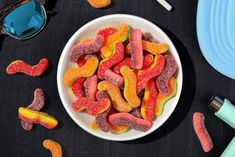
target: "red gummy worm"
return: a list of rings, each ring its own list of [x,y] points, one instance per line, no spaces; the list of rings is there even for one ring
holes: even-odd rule
[[[86,63],[86,57],[87,56],[83,55],[79,58],[78,57],[77,64],[80,68],[82,66]]]
[[[94,100],[96,99],[96,95],[97,89],[98,79],[97,75],[93,75],[89,77],[88,77],[84,83],[85,91],[86,98],[87,97],[91,99]]]
[[[43,74],[48,67],[49,65],[49,61],[45,58],[44,58],[40,60],[38,64],[33,66],[29,65],[23,61],[22,60],[18,60],[13,62],[7,67],[6,72],[9,74],[23,73],[30,76],[39,76]]]
[[[113,55],[108,58],[102,60],[99,65],[98,70],[98,74],[97,74],[99,79],[104,79],[105,75],[105,71],[108,69],[109,69],[116,64],[123,60],[124,56],[124,48],[122,43],[118,42],[115,45],[114,50],[115,48]]]
[[[153,55],[149,54],[148,54],[144,56],[143,66],[142,69],[144,69],[150,66],[154,59]]]
[[[207,152],[211,151],[213,147],[213,144],[212,139],[211,139],[209,134],[205,126],[205,118],[203,114],[199,112],[195,112],[193,115],[193,126],[197,136],[199,140],[204,151]]]
[[[130,41],[131,51],[131,67],[135,69],[141,69],[143,66],[143,56],[142,39],[142,33],[140,29],[132,29],[131,33],[130,31],[129,43]]]
[[[40,111],[43,107],[45,103],[45,97],[43,92],[42,89],[38,88],[34,91],[34,98],[33,102],[26,108],[33,110],[34,111]],[[26,122],[22,120],[21,121],[21,125],[24,129],[29,131],[30,130],[33,128],[33,124],[31,123]]]
[[[113,71],[118,74],[120,74],[120,70],[122,66],[125,66],[130,67],[130,63],[131,59],[127,57],[125,58],[120,62],[114,66]]]
[[[77,98],[82,97],[86,96],[85,95],[84,91],[83,90],[83,85],[85,81],[85,78],[79,78],[73,82],[72,88],[71,88],[73,93]]]
[[[108,69],[108,70],[105,71],[105,80],[106,80],[111,83],[119,87],[122,87],[124,83],[124,78],[123,77]]]
[[[106,40],[108,36],[112,35],[117,32],[117,29],[113,27],[107,27],[99,31],[97,35],[99,35],[103,36],[105,40]]]

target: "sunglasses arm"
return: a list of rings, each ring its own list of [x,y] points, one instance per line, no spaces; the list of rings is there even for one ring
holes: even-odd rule
[[[47,0],[36,0],[39,2],[43,5],[45,5],[46,1]]]

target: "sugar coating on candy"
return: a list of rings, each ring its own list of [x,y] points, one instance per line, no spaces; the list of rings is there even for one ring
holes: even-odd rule
[[[143,39],[142,43],[143,47],[144,50],[149,52],[150,53],[154,55],[156,55],[164,53],[168,51],[169,47],[167,44],[163,43],[158,43],[158,44],[147,41],[144,41]]]
[[[95,8],[103,8],[109,6],[111,2],[111,0],[87,0],[90,5]]]
[[[84,83],[85,91],[86,98],[87,97],[91,99],[94,100],[96,99],[96,95],[97,89],[98,79],[97,75],[93,75],[93,76],[88,77]]]
[[[109,95],[111,99],[112,103],[112,104],[114,108],[115,109],[120,112],[129,112],[133,109],[132,108],[123,98],[121,94],[121,92],[119,88],[111,83],[110,83],[107,81],[103,81],[99,83],[98,84],[98,90],[103,91],[107,91],[107,92]]]
[[[169,89],[168,83],[170,78],[172,77],[170,76],[173,76],[177,69],[177,65],[176,61],[174,57],[171,53],[166,53],[168,54],[164,55],[166,61],[166,65],[163,71],[159,76],[156,81],[157,86],[160,92],[163,93],[168,93]]]
[[[102,91],[97,91],[96,94],[96,99],[98,100],[106,98],[109,99],[109,96],[106,92]]]
[[[121,42],[121,43],[125,41],[128,38],[129,34],[130,28],[127,24],[122,23],[119,27],[117,32],[109,36],[108,36],[103,45],[101,49],[101,54],[103,58],[105,58],[109,57],[113,54],[114,48],[116,42]]]
[[[74,95],[78,98],[80,97],[84,97],[85,95],[85,94],[83,90],[83,85],[85,81],[85,78],[78,78],[78,79],[74,81],[71,88]]]
[[[62,157],[62,148],[60,144],[52,140],[48,139],[47,139],[43,141],[43,147],[47,149],[51,152],[52,157]]]
[[[154,55],[158,55],[164,53],[168,51],[169,47],[167,44],[163,43],[155,43],[144,40],[142,40],[142,46],[143,50],[144,50]],[[132,51],[131,49],[131,45],[129,44],[128,44],[125,49],[126,53],[131,55]]]
[[[124,88],[124,96],[130,106],[134,108],[140,106],[141,102],[137,95],[136,90],[137,79],[136,75],[133,70],[128,67],[124,66],[120,69],[120,71],[123,76],[125,81]]]
[[[117,32],[117,29],[113,27],[106,27],[106,28],[99,30],[98,35],[99,35],[103,36],[105,40],[109,37],[108,36],[112,35]]]
[[[123,65],[124,66],[130,67],[130,60],[132,60],[128,57],[125,58],[120,62],[114,66],[113,71],[118,74],[120,74],[120,69]]]
[[[154,59],[154,56],[150,54],[146,54],[144,57],[144,60],[142,69],[144,69],[150,66],[152,63]]]
[[[104,59],[100,62],[100,64],[98,68],[98,77],[99,79],[103,79],[105,78],[105,74],[106,70],[110,69],[113,66],[119,62],[123,60],[124,56],[124,48],[122,43],[118,42],[115,45],[115,49],[113,54],[108,58]]]
[[[78,43],[73,46],[70,51],[70,60],[73,62],[77,62],[77,61],[82,55],[91,54],[97,53],[100,49],[104,42],[104,37],[100,35],[97,35],[95,39],[91,41],[87,42]]]
[[[143,66],[143,54],[142,37],[142,33],[140,29],[132,29],[130,33],[129,42],[130,42],[131,54],[131,67],[135,69],[141,69]]]
[[[138,118],[129,113],[115,113],[109,116],[109,122],[113,125],[126,125],[133,129],[140,131],[146,132],[147,131],[151,128],[152,124],[150,121],[144,119]]]
[[[111,104],[110,100],[105,98],[106,99],[101,99],[97,101],[95,101],[89,98],[83,97],[82,97],[78,99],[74,102],[73,101],[72,107],[74,111],[78,111],[79,112],[83,110],[86,110],[87,113],[91,115],[95,115],[95,116],[105,111],[109,108]]]
[[[141,114],[143,118],[149,120],[149,121],[153,121],[153,120],[155,116],[155,111],[154,113],[155,108],[155,104],[157,96],[157,89],[155,81],[151,79],[152,80],[150,80],[146,83],[144,96],[141,107]]]
[[[138,118],[142,118],[141,112],[139,108],[134,108],[131,112],[132,115]]]
[[[110,128],[110,132],[114,134],[121,134],[127,132],[129,130],[129,126],[123,125],[113,125],[109,122],[108,118],[109,120],[109,116],[117,112],[112,108],[110,108],[110,112],[109,110],[107,117],[107,121],[109,124]]]
[[[33,66],[29,65],[23,61],[22,60],[18,60],[13,62],[6,68],[6,72],[9,74],[23,73],[29,76],[33,76],[34,77],[42,75],[46,70],[47,69],[49,65],[49,61],[45,58],[44,58],[40,60],[38,64]]]
[[[193,126],[196,134],[199,140],[204,151],[207,152],[211,151],[213,148],[213,143],[211,138],[205,126],[205,117],[202,113],[198,112],[195,112],[193,115]]]
[[[111,124],[110,123],[108,120],[109,115],[113,114],[114,112],[115,111],[111,108],[108,109],[108,110],[96,116],[95,121],[95,122],[92,127],[92,128],[96,130],[98,128],[105,132],[109,132],[109,131],[114,134],[121,134],[129,130],[129,127],[124,125],[115,125],[115,126]]]
[[[161,74],[165,66],[165,58],[161,55],[156,55],[152,64],[148,68],[141,70],[138,71],[137,78],[138,82],[137,80],[137,91],[138,93],[144,88],[147,81]]]
[[[106,69],[105,76],[105,80],[119,87],[122,87],[124,83],[124,78],[121,76],[108,69],[107,71]]]
[[[64,84],[68,86],[71,86],[76,79],[83,77],[88,77],[92,76],[95,72],[98,66],[99,62],[98,58],[94,56],[90,56],[91,57],[87,58],[87,61],[86,62],[82,67],[72,68],[66,71],[64,75]]]
[[[172,76],[169,80],[168,85],[169,83],[168,87],[169,85],[169,90],[167,94],[165,94],[160,92],[158,93],[155,105],[155,114],[156,116],[160,116],[162,113],[165,105],[168,100],[169,100],[176,95],[177,91],[177,80]]]
[[[105,132],[109,132],[110,128],[110,126],[107,120],[107,116],[110,110],[109,108],[107,111],[106,109],[106,111],[102,113],[97,115],[95,119],[95,121],[97,125],[101,130]]]
[[[38,88],[34,91],[34,98],[32,102],[27,108],[34,111],[40,111],[43,107],[45,103],[45,99],[44,92],[43,93],[42,89]],[[24,129],[29,131],[30,130],[33,128],[33,124],[31,123],[29,123],[25,121],[21,120],[21,125]]]
[[[54,128],[58,125],[58,121],[53,117],[45,113],[31,110],[23,107],[20,107],[18,111],[18,115],[19,119],[20,119],[29,123],[39,124],[49,129],[53,129]]]

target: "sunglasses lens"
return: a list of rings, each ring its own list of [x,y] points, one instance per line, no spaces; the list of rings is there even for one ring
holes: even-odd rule
[[[4,30],[12,36],[17,38],[20,39],[26,39],[34,35],[41,30],[44,25],[45,25],[46,19],[46,14],[44,9],[42,5],[38,2],[34,0],[32,0],[18,7],[7,15],[3,20],[3,26]]]

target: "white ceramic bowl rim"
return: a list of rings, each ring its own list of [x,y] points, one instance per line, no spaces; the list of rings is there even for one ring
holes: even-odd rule
[[[60,98],[65,109],[69,115],[73,120],[76,123],[83,129],[93,135],[103,139],[115,141],[128,141],[140,138],[145,136],[151,133],[159,128],[170,116],[173,112],[179,100],[182,88],[183,80],[183,76],[182,67],[178,53],[175,47],[172,42],[166,34],[157,26],[151,22],[140,17],[124,14],[115,14],[111,15],[107,15],[93,20],[89,22],[76,31],[71,38],[70,38],[62,52],[58,65],[57,74],[57,85]],[[118,135],[111,137],[107,135],[100,134],[83,125],[71,112],[71,106],[67,104],[63,93],[64,91],[62,90],[63,82],[61,78],[63,78],[63,61],[71,46],[78,37],[80,33],[84,31],[88,26],[90,26],[99,21],[115,18],[117,18],[118,17],[127,18],[136,19],[134,20],[140,21],[148,25],[150,25],[160,33],[165,40],[167,40],[169,46],[171,50],[171,52],[175,52],[174,56],[177,62],[178,66],[178,70],[177,79],[178,87],[176,96],[172,99],[174,99],[174,104],[163,120],[158,124],[158,127],[148,130],[150,131],[144,132],[140,132],[137,134],[127,137],[123,138],[119,138]]]

